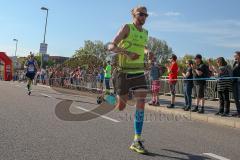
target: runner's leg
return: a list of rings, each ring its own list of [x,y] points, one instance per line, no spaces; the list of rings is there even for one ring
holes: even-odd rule
[[[145,92],[142,90],[136,90],[135,95],[137,100],[136,107],[135,115],[134,124],[135,133],[134,140],[140,140],[142,132],[142,130],[144,119],[144,115],[145,99],[147,95],[145,90]]]
[[[120,95],[122,96],[117,95],[117,102],[115,107],[121,111],[125,109],[128,98],[128,95]]]

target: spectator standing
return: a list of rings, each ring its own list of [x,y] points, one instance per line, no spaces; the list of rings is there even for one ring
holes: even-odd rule
[[[162,74],[162,71],[161,71],[159,66],[157,62],[155,61],[157,60],[153,61],[152,60],[150,71],[150,78],[152,83],[151,87],[152,91],[152,99],[150,103],[149,104],[149,105],[153,105],[158,106],[160,105],[159,99],[160,83],[160,79],[159,79]]]
[[[239,103],[240,99],[240,78],[239,80],[240,74],[240,51],[236,51],[234,56],[235,60],[235,62],[233,66],[233,71],[232,76],[235,77],[239,77],[234,79],[233,80],[233,94],[234,98],[237,111],[237,112],[232,115],[235,117],[239,117],[240,119],[240,101]]]
[[[183,108],[186,112],[187,111],[191,110],[192,104],[192,97],[193,81],[193,72],[192,74],[193,61],[191,60],[187,60],[186,63],[187,67],[186,71],[182,73],[182,74],[184,81],[184,91],[185,103],[185,107]]]
[[[198,54],[195,57],[195,65],[193,71],[194,78],[198,80],[193,81],[195,82],[194,83],[196,88],[196,105],[192,112],[199,112],[197,113],[203,114],[205,110],[204,109],[204,101],[205,103],[204,94],[206,86],[206,78],[208,77],[209,73],[209,69],[207,65],[203,63],[202,59],[202,55]],[[199,109],[199,104],[201,100],[201,109]]]
[[[169,66],[168,64],[166,65],[168,72],[169,83],[169,87],[171,94],[171,104],[166,108],[175,108],[175,98],[176,90],[176,86],[178,75],[178,71],[177,56],[174,54],[173,53],[169,60],[170,64]]]
[[[107,65],[105,69],[105,81],[106,93],[109,93],[110,91],[110,81],[112,72],[112,68],[109,60],[107,63]]]
[[[232,88],[232,84],[231,79],[227,79],[227,77],[231,77],[231,69],[227,64],[227,63],[223,57],[220,57],[216,59],[218,68],[216,69],[214,69],[215,77],[216,75],[219,79],[217,82],[217,89],[219,97],[219,111],[215,115],[228,116],[230,111],[230,107],[229,92],[231,92]]]

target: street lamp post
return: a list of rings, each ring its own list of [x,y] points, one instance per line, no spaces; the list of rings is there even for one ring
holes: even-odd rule
[[[14,39],[12,40],[16,42],[15,50],[14,63],[15,68],[17,65],[17,58],[16,58],[18,46],[18,39]]]
[[[16,42],[15,53],[15,58],[17,53],[18,40],[16,39],[14,39],[12,40]]]
[[[18,39],[14,39],[12,40],[16,42],[15,53],[15,55],[13,59],[14,61],[14,65],[13,65],[16,70],[17,66],[17,56],[16,58],[17,53],[18,41]],[[14,74],[14,78],[15,78],[15,72]],[[14,79],[14,80],[15,80],[16,79]]]
[[[45,7],[41,7],[41,10],[46,10],[47,11],[45,25],[44,36],[43,43],[45,44],[46,31],[47,27],[48,17],[48,8]],[[43,66],[43,53],[39,53],[41,54],[41,69]]]
[[[48,8],[44,7],[41,7],[41,10],[46,10],[47,11],[46,18],[45,25],[44,38],[43,43],[45,43],[46,31],[47,27],[48,15]]]

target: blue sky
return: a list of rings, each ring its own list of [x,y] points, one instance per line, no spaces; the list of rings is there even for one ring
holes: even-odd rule
[[[240,13],[239,13],[240,0],[130,0],[122,0],[120,1],[108,0],[17,0],[1,0],[0,3],[1,8],[0,13],[0,51],[5,51],[10,56],[14,55],[15,43],[12,38],[17,38],[19,42],[18,56],[28,55],[29,51],[38,52],[40,43],[43,41],[43,35],[46,12],[39,9],[43,6],[49,8],[49,15],[46,41],[49,45],[48,52],[51,55],[69,56],[73,55],[75,50],[83,46],[85,40],[100,40],[104,42],[111,41],[116,33],[123,24],[131,22],[130,10],[137,5],[146,5],[150,15],[146,23],[145,28],[149,30],[149,35],[167,41],[177,55],[201,53],[205,57],[212,58],[222,56],[232,59],[232,53],[236,50],[240,50]]]

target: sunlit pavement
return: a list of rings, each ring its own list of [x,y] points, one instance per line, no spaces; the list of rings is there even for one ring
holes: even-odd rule
[[[240,156],[239,150],[240,146],[240,130],[232,128],[214,125],[193,121],[185,117],[178,119],[171,118],[171,116],[157,113],[153,111],[146,111],[146,123],[144,124],[143,135],[144,143],[149,152],[149,155],[140,155],[129,150],[133,137],[133,119],[134,107],[129,104],[125,111],[121,112],[114,109],[103,115],[94,112],[94,108],[98,108],[95,97],[90,95],[72,95],[68,93],[61,93],[47,87],[33,86],[33,91],[31,97],[26,94],[25,84],[12,82],[0,82],[0,143],[0,159],[7,160],[30,160],[34,159],[69,160],[83,160],[87,159],[91,160],[98,159],[104,160],[153,159],[181,159],[179,160],[196,159],[202,160],[209,159],[228,159],[237,160]],[[64,119],[56,115],[56,107],[66,102],[66,105],[71,104],[69,113],[73,115],[76,119],[71,120],[71,116]],[[84,115],[87,111],[91,117],[84,122],[84,118],[78,116],[79,114]]]

